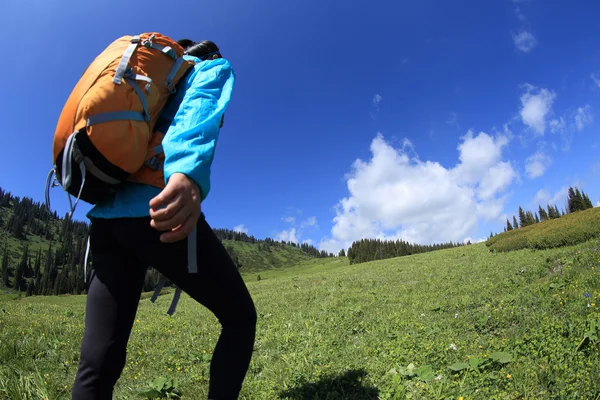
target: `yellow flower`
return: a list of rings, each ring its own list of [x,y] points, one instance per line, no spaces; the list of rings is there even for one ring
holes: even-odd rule
[[[461,396],[457,399],[459,400],[463,400],[465,399]]]
[[[507,379],[511,379],[512,377],[512,375],[511,374],[507,374],[506,377]]]

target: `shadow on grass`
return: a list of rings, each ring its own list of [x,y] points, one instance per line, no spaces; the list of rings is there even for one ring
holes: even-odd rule
[[[327,376],[316,382],[299,381],[293,388],[283,391],[279,394],[280,399],[293,400],[377,400],[379,392],[376,388],[363,385],[362,380],[367,374],[363,369],[358,370],[348,370],[343,374],[335,376]]]

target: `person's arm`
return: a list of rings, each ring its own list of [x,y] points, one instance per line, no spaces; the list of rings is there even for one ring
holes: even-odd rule
[[[175,173],[182,173],[189,177],[201,188],[202,201],[206,198],[210,190],[210,170],[220,129],[221,120],[230,101],[235,79],[235,75],[230,63],[224,59],[218,59],[198,64],[187,80],[187,85],[180,90],[185,90],[185,94],[173,121],[164,138],[162,143],[165,156],[164,167],[165,184],[167,184],[171,175]]]
[[[184,97],[164,138],[162,144],[165,155],[164,170],[166,187],[161,193],[150,201],[151,225],[156,229],[168,232],[160,236],[162,241],[171,242],[183,239],[193,230],[200,214],[200,205],[210,190],[210,169],[224,112],[231,98],[235,76],[230,64],[224,58],[198,64],[181,89],[185,91]]]

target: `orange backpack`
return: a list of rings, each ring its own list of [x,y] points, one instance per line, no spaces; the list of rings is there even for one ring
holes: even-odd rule
[[[176,41],[158,33],[146,33],[135,36],[124,36],[111,43],[87,68],[71,93],[59,117],[53,141],[53,168],[48,176],[46,192],[46,202],[49,208],[49,189],[54,174],[59,183],[68,194],[71,205],[71,216],[79,199],[94,205],[115,191],[120,183],[128,180],[152,185],[160,188],[164,187],[162,164],[164,157],[160,143],[166,132],[154,132],[161,111],[178,83],[194,63],[183,59],[184,50]],[[76,196],[75,204],[71,204],[71,195]]]

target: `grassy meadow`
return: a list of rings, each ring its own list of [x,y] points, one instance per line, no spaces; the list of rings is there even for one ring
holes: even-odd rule
[[[289,269],[246,276],[247,284],[255,300],[259,316],[255,351],[240,399],[543,399],[600,398],[600,241],[593,239],[575,246],[541,250],[527,249],[505,252],[490,251],[484,243],[452,249],[349,266],[344,258],[307,261]],[[17,299],[6,294],[0,302],[0,399],[68,399],[77,366],[84,314],[85,296],[32,297]],[[171,317],[165,315],[172,296],[164,295],[153,305],[146,296],[141,302],[129,347],[127,366],[116,389],[115,399],[152,398],[152,394],[166,398],[206,399],[209,362],[220,328],[214,316],[184,295],[176,313]]]

